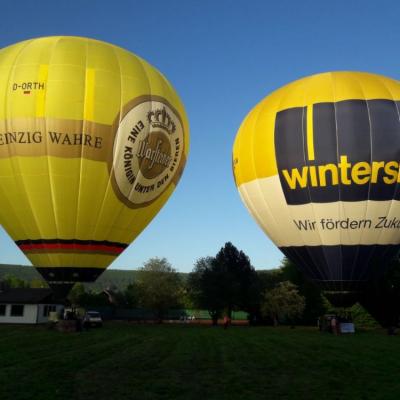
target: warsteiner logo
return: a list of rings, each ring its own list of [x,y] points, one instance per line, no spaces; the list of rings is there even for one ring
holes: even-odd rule
[[[161,132],[156,132],[145,137],[145,139],[140,141],[138,151],[136,155],[139,160],[140,172],[148,179],[152,179],[159,175],[167,168],[168,168],[172,160],[171,151],[171,146],[167,136]]]
[[[161,108],[163,109],[160,109],[153,111],[148,112],[147,117],[149,122],[154,128],[158,127],[163,129],[169,133],[169,134],[173,134],[176,130],[176,126],[174,121],[171,117],[169,113],[167,112],[165,107]]]
[[[291,108],[277,113],[275,125],[275,151],[280,181],[288,204],[326,203],[340,201],[387,200],[400,199],[400,132],[399,103],[393,100],[376,99],[372,100],[349,100],[333,103],[319,103],[304,107]]]
[[[165,100],[151,98],[153,99],[140,99],[136,101],[122,119],[119,125],[114,143],[113,158],[113,171],[114,187],[119,198],[131,207],[138,207],[151,203],[163,193],[170,183],[179,177],[183,164],[184,135],[182,123],[178,114]]]

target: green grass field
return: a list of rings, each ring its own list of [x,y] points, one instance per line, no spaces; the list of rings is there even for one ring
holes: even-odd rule
[[[398,399],[400,395],[400,336],[386,336],[383,331],[360,332],[355,335],[335,337],[328,334],[321,334],[312,328],[232,327],[225,331],[219,327],[173,325],[149,326],[122,323],[107,323],[104,328],[81,333],[65,334],[48,330],[44,327],[0,326],[0,400],[93,399],[99,400],[138,399],[231,399]]]

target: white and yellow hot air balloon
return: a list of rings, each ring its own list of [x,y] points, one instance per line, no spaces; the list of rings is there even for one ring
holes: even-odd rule
[[[0,50],[0,222],[19,247],[50,284],[66,292],[74,281],[94,281],[114,259],[136,238],[163,206],[177,185],[186,161],[189,143],[188,124],[184,108],[176,92],[162,74],[142,59],[127,51],[108,43],[80,37],[46,37],[25,41]]]
[[[343,295],[354,293],[385,270],[388,261],[400,249],[400,82],[383,76],[358,72],[330,72],[306,77],[279,89],[260,102],[248,115],[240,127],[233,147],[233,161],[235,181],[244,202],[261,227],[278,247],[312,280],[329,292],[338,292]]]

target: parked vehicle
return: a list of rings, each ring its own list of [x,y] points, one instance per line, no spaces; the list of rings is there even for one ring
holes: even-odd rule
[[[100,313],[96,311],[90,311],[86,312],[83,318],[83,326],[86,327],[96,326],[97,327],[101,327],[103,324],[102,318]]]

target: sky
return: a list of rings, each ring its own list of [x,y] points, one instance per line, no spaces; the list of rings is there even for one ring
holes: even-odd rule
[[[106,0],[30,1],[16,0],[2,3],[2,21],[0,25],[0,48],[29,38],[56,35],[84,36],[112,43],[139,55],[163,73],[176,89],[185,106],[189,120],[191,144],[187,165],[179,185],[162,210],[142,233],[110,267],[114,268],[137,269],[151,257],[165,257],[180,272],[190,272],[199,257],[214,256],[228,240],[247,254],[256,270],[279,267],[283,256],[253,220],[241,201],[234,183],[231,167],[232,145],[241,122],[249,111],[266,96],[283,85],[305,76],[326,71],[348,70],[365,71],[400,79],[400,58],[398,48],[400,41],[400,3],[396,1],[312,1],[172,0],[166,1]],[[0,230],[0,263],[30,264],[5,232]]]

